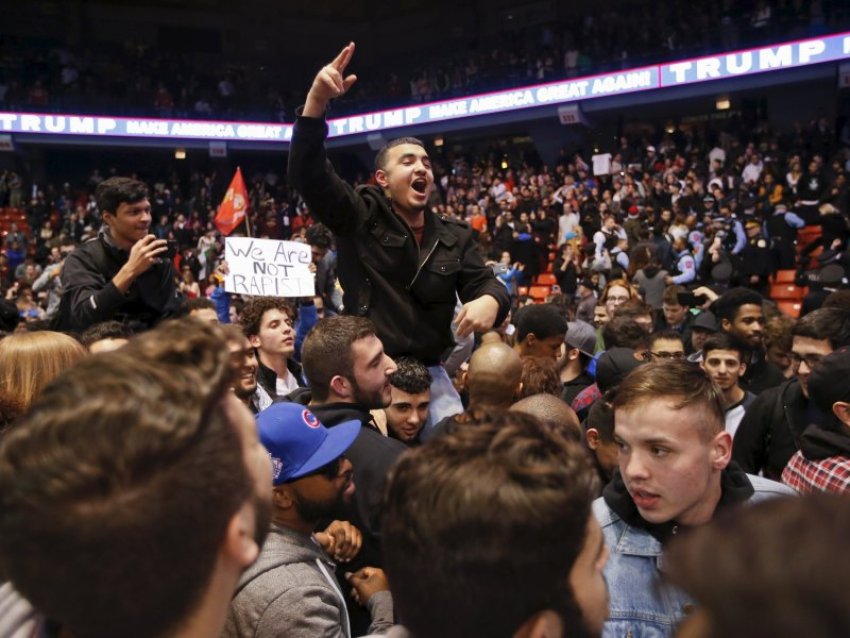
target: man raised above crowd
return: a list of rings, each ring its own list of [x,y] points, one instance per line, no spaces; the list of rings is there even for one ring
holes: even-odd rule
[[[410,355],[427,364],[432,375],[432,422],[463,409],[448,376],[440,365],[440,356],[454,343],[450,329],[457,295],[464,304],[456,318],[458,336],[484,331],[502,322],[510,309],[507,291],[480,257],[471,227],[451,218],[430,213],[427,204],[435,183],[430,161],[421,141],[411,137],[390,141],[376,156],[374,177],[377,184],[352,188],[337,176],[327,158],[324,143],[328,133],[324,115],[329,101],[346,93],[358,78],[344,74],[356,48],[351,42],[316,75],[294,128],[289,159],[289,175],[292,185],[302,194],[312,213],[337,235],[338,271],[344,291],[344,311],[372,319],[390,357]],[[444,396],[455,398],[444,409]]]

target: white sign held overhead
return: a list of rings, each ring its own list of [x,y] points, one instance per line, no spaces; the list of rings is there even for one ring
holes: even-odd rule
[[[225,278],[225,291],[232,293],[253,296],[294,297],[313,297],[315,292],[314,275],[310,272],[311,248],[305,243],[243,237],[227,237],[225,241],[225,256],[228,267],[228,273]]]

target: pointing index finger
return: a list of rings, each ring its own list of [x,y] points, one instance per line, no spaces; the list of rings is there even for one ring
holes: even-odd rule
[[[329,64],[336,69],[342,74],[352,58],[355,47],[354,42],[351,42],[343,48],[335,59]]]

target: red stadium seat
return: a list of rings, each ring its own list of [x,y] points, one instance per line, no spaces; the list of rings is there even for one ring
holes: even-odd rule
[[[783,284],[776,283],[771,285],[770,290],[770,298],[776,300],[786,300],[797,301],[802,300],[806,295],[809,289],[792,284],[782,283]]]
[[[799,317],[801,311],[802,303],[795,301],[778,301],[776,305],[780,312],[790,317],[795,319]]]
[[[531,286],[528,292],[529,296],[537,302],[543,302],[550,293],[550,287],[543,285],[534,285],[536,286]]]
[[[556,285],[557,281],[554,275],[550,273],[544,273],[539,275],[535,279],[535,284],[541,286],[549,286]]]
[[[518,297],[519,296],[523,296],[528,295],[529,291],[528,287],[524,286],[519,286],[517,290]]]
[[[777,284],[793,284],[795,280],[796,271],[792,269],[786,270],[778,270],[773,278],[772,283]]]

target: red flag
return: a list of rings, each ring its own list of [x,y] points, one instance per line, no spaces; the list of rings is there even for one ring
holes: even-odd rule
[[[227,191],[225,196],[220,205],[214,221],[215,225],[222,234],[226,236],[230,235],[236,227],[240,225],[246,217],[248,205],[248,195],[240,168],[237,168],[236,172]]]

